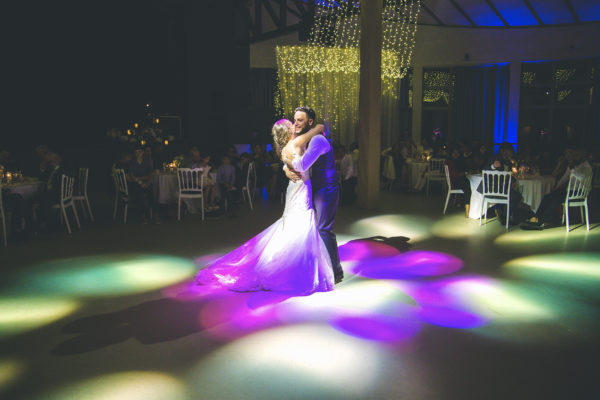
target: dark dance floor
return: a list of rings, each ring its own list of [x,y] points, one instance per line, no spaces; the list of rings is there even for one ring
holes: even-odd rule
[[[46,235],[0,249],[1,270],[0,321],[0,399],[82,399],[90,400],[218,399],[600,399],[600,228],[595,220],[589,233],[581,226],[567,234],[564,227],[540,231],[506,230],[495,220],[480,228],[478,221],[465,219],[457,207],[444,217],[442,196],[382,193],[382,207],[374,213],[352,207],[340,208],[336,229],[347,279],[332,292],[293,298],[272,293],[233,293],[202,289],[191,284],[196,269],[245,241],[272,223],[281,214],[281,204],[264,202],[253,211],[239,208],[237,216],[225,215],[204,221],[192,215],[179,222],[169,218],[159,225],[88,223],[73,234]],[[94,204],[98,218],[111,215],[109,200]]]

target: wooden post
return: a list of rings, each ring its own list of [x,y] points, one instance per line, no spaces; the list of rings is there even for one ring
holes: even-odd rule
[[[412,140],[415,145],[420,145],[422,141],[422,126],[423,92],[423,66],[415,64],[413,67],[413,87],[412,110]]]
[[[382,0],[362,0],[360,4],[361,10],[360,23],[361,27],[360,44],[360,80],[359,103],[359,139],[358,188],[358,205],[364,208],[372,209],[377,207],[380,193],[380,160],[381,90],[381,62],[382,40]]]

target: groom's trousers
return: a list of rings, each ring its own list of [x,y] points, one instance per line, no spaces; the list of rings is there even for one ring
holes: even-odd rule
[[[343,271],[340,262],[336,236],[333,232],[333,228],[338,207],[339,197],[339,186],[336,184],[327,186],[320,188],[313,188],[313,204],[316,214],[318,231],[326,247],[332,263],[334,278],[343,277]]]

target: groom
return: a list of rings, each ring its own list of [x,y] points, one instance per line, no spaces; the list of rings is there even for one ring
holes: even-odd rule
[[[327,249],[332,263],[335,283],[342,282],[344,274],[340,263],[336,237],[332,231],[339,202],[339,190],[334,156],[332,146],[324,135],[316,135],[309,143],[302,159],[297,159],[292,162],[293,170],[285,169],[287,177],[294,181],[299,179],[299,172],[310,170],[312,189],[313,206],[316,212],[317,226],[320,235]],[[295,108],[294,121],[294,127],[296,135],[302,135],[313,127],[316,119],[316,113],[310,106]]]

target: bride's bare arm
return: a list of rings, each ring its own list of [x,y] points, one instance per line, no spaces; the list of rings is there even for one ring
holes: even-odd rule
[[[294,145],[299,148],[304,148],[313,137],[324,132],[324,125],[322,124],[318,124],[312,128],[304,134],[300,135],[293,139]]]

